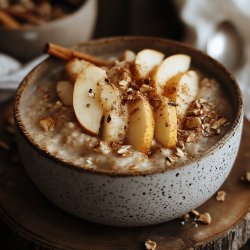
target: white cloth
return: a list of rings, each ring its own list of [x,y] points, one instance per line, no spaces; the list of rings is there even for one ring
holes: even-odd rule
[[[180,10],[180,14],[182,19],[186,25],[187,31],[185,42],[189,43],[201,50],[206,51],[207,40],[215,30],[219,24],[225,21],[231,22],[238,32],[244,43],[243,51],[244,59],[240,68],[233,72],[234,75],[241,88],[243,95],[245,110],[245,115],[249,121],[250,119],[250,27],[250,4],[249,0],[208,0],[210,1],[202,0],[175,0]]]

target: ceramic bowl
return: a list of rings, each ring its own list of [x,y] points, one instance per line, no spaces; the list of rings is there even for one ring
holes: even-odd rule
[[[18,29],[0,28],[0,37],[5,39],[0,39],[0,50],[1,52],[12,56],[17,59],[22,61],[26,61],[31,59],[39,55],[43,52],[44,45],[48,42],[52,42],[60,44],[64,46],[71,46],[82,41],[90,39],[94,30],[97,13],[97,0],[86,0],[80,8],[76,11],[64,17],[47,23],[43,25]]]
[[[47,198],[61,208],[78,217],[94,222],[108,225],[123,226],[142,226],[160,223],[176,218],[202,204],[218,190],[227,177],[235,160],[238,150],[241,136],[243,119],[242,98],[238,85],[224,67],[203,53],[179,43],[157,38],[133,37],[117,37],[87,42],[79,45],[78,49],[95,55],[112,54],[118,53],[126,49],[137,51],[144,48],[151,48],[162,51],[167,55],[178,53],[184,53],[192,56],[192,65],[218,80],[227,94],[233,107],[232,122],[230,129],[222,139],[200,156],[178,167],[161,172],[152,171],[142,174],[125,175],[115,173],[111,174],[103,173],[93,170],[86,170],[62,161],[39,147],[29,134],[24,122],[24,118],[27,111],[27,102],[42,78],[64,69],[64,63],[57,59],[51,58],[44,62],[31,72],[20,85],[16,95],[15,112],[17,142],[22,160],[27,172],[35,184]]]

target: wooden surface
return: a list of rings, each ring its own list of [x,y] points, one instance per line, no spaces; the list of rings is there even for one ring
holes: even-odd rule
[[[221,189],[227,192],[226,202],[219,202],[213,197],[197,210],[201,212],[209,212],[212,217],[212,223],[209,225],[204,225],[189,221],[182,225],[180,219],[154,226],[137,228],[121,228],[109,227],[90,223],[74,217],[59,209],[47,200],[34,186],[22,167],[13,156],[16,152],[16,147],[14,141],[13,136],[3,131],[6,118],[12,111],[12,105],[0,106],[0,139],[9,142],[12,148],[8,151],[0,150],[0,217],[11,229],[15,234],[21,247],[16,249],[34,249],[36,245],[40,249],[61,249],[126,250],[145,249],[144,242],[149,238],[157,243],[157,250],[164,249],[237,249],[245,243],[250,235],[249,215],[248,213],[250,202],[250,184],[240,180],[240,176],[244,175],[246,171],[250,171],[250,143],[249,139],[250,133],[250,124],[245,121],[243,138],[238,158],[229,177]]]

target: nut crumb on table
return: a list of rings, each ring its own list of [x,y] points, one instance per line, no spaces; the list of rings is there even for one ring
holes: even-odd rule
[[[149,239],[145,242],[145,246],[147,250],[155,250],[157,246],[156,242],[152,241]]]
[[[197,222],[201,222],[206,225],[209,225],[211,223],[212,219],[212,218],[209,212],[201,213],[200,212],[196,210],[192,210],[188,213],[183,215],[180,219],[182,219],[181,224],[184,225],[185,223],[185,222],[189,221],[193,223],[195,227],[199,227],[198,226]],[[190,215],[191,213],[191,217]]]
[[[216,196],[216,200],[222,202],[224,202],[226,197],[226,192],[224,191],[218,191]]]

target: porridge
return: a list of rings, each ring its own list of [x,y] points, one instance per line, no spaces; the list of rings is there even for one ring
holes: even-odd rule
[[[128,173],[149,171],[153,169],[163,170],[174,167],[198,156],[211,147],[227,132],[230,122],[231,106],[219,84],[216,80],[204,77],[202,73],[195,69],[190,69],[191,60],[189,56],[181,54],[173,55],[164,59],[165,55],[161,52],[149,49],[144,49],[136,54],[131,51],[127,50],[115,60],[112,66],[106,67],[100,67],[83,60],[73,59],[66,63],[64,71],[54,75],[40,84],[30,100],[25,125],[37,144],[54,156],[86,169],[95,169],[101,172],[111,172]]]

